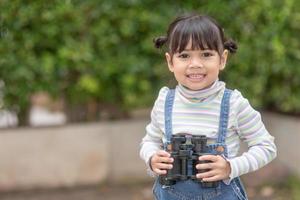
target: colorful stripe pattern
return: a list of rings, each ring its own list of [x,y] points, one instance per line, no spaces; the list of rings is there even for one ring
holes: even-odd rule
[[[231,169],[230,180],[243,174],[259,169],[268,163],[276,157],[276,147],[274,143],[274,138],[269,134],[264,125],[258,112],[252,108],[247,99],[244,98],[238,90],[234,90],[230,100],[230,109],[226,142],[228,149],[228,160],[231,165]],[[177,85],[175,96],[173,111],[173,134],[186,133],[196,135],[206,135],[209,139],[209,143],[214,143],[217,137],[220,111],[220,106],[225,87],[225,83],[217,80],[210,88],[199,91],[191,91],[181,85]],[[160,91],[151,113],[151,121],[146,128],[146,134],[142,141],[141,145],[140,156],[147,164],[150,158],[161,146],[165,129],[164,124],[164,104],[167,93],[169,89],[164,86]],[[249,149],[241,155],[238,155],[240,145],[240,141],[246,142]]]

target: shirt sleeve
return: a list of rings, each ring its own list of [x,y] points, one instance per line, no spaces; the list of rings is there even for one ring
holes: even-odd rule
[[[270,162],[275,158],[277,154],[277,150],[274,141],[274,137],[269,134],[262,121],[260,113],[253,109],[249,103],[249,101],[242,96],[241,93],[235,90],[235,93],[237,93],[237,97],[235,100],[235,104],[234,108],[236,111],[236,115],[237,133],[242,141],[246,142],[248,146],[248,151],[244,153],[240,156],[227,159],[230,163],[231,169],[230,180],[241,175],[254,171],[264,166]]]
[[[149,162],[150,159],[153,155],[155,153],[160,149],[161,149],[163,134],[164,131],[162,129],[158,119],[162,112],[158,112],[164,109],[164,103],[166,96],[167,93],[169,89],[167,87],[163,87],[160,91],[157,99],[156,100],[151,112],[151,121],[146,127],[146,134],[142,140],[141,144],[140,145],[140,156],[145,162],[148,167],[148,171],[150,175],[154,175],[150,167]]]

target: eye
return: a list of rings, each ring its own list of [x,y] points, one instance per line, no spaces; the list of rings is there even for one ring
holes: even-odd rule
[[[202,55],[204,57],[209,57],[213,56],[213,53],[209,52],[203,52]]]
[[[189,58],[189,54],[185,53],[182,53],[178,55],[179,58],[183,58],[184,59]]]

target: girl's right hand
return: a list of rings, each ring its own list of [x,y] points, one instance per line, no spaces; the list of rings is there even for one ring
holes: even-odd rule
[[[163,150],[158,150],[150,159],[150,164],[153,171],[154,172],[159,175],[162,175],[167,173],[167,169],[172,169],[173,165],[170,163],[173,163],[173,158],[171,158],[169,153]]]

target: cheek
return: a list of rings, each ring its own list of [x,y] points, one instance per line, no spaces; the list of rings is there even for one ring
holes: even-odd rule
[[[185,69],[180,67],[176,67],[175,69],[174,67],[174,73],[178,76],[185,76]]]
[[[180,69],[174,69],[174,73],[173,71],[174,75],[174,77],[175,77],[177,81],[183,81],[186,77],[184,70]]]
[[[220,72],[219,68],[213,68],[215,69],[211,69],[207,71],[209,73],[206,73],[210,76],[214,77],[218,76]]]

